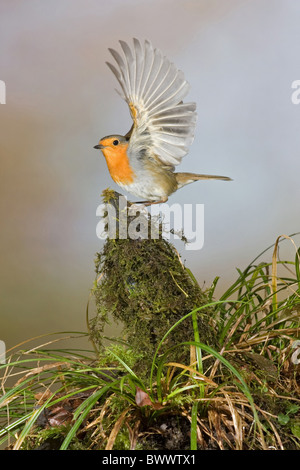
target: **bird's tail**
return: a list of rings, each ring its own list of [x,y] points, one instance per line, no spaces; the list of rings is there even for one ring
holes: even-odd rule
[[[176,180],[178,185],[178,189],[182,187],[195,181],[202,180],[209,180],[213,179],[217,180],[232,181],[232,179],[228,177],[224,176],[210,175],[199,174],[189,173],[175,173]]]

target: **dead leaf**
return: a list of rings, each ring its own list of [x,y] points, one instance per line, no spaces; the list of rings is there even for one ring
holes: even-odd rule
[[[164,406],[159,403],[153,403],[150,398],[148,394],[138,387],[136,387],[136,393],[135,400],[137,405],[141,407],[144,406],[150,406],[155,409],[159,409],[164,408],[162,407]]]

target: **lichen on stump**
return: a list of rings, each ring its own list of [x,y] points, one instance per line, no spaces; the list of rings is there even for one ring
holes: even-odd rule
[[[93,290],[97,309],[96,315],[90,323],[90,329],[93,341],[101,348],[104,328],[108,321],[120,322],[123,328],[122,338],[126,337],[126,342],[139,359],[135,365],[135,372],[147,372],[151,365],[156,348],[165,334],[176,322],[196,308],[208,303],[207,293],[203,292],[192,277],[189,270],[185,268],[180,259],[177,250],[166,240],[162,236],[158,222],[157,229],[160,234],[157,239],[143,239],[119,238],[119,226],[114,239],[107,238],[101,252],[97,254],[95,262],[96,268],[96,277],[99,281]],[[194,340],[192,318],[188,317],[169,334],[160,349],[160,355],[170,348],[184,342]],[[210,321],[211,308],[207,307],[197,313],[197,318],[200,341],[211,346],[216,346],[215,336]],[[167,360],[185,361],[189,360],[189,347],[175,347]],[[104,202],[113,204],[118,210],[117,202],[119,194],[109,190],[104,193]],[[151,216],[147,214],[139,218],[140,222],[150,226]],[[128,217],[128,226],[133,219]],[[118,220],[121,215],[117,213]]]

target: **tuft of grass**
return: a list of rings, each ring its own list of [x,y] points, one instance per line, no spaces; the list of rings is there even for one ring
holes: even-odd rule
[[[63,449],[126,449],[232,449],[237,450],[300,449],[300,403],[299,370],[295,346],[300,334],[300,278],[299,251],[292,237],[283,236],[276,240],[270,260],[262,261],[267,254],[267,249],[243,270],[237,270],[237,279],[218,299],[214,300],[217,277],[207,295],[206,300],[174,320],[156,342],[145,373],[141,373],[141,357],[126,338],[114,340],[100,350],[83,350],[68,348],[57,348],[57,341],[66,340],[66,335],[58,334],[39,347],[24,349],[13,352],[5,365],[1,365],[0,430],[0,443],[10,449],[58,448]],[[210,312],[210,320],[216,340],[214,345],[208,344],[200,337],[198,315],[202,310]],[[281,261],[278,250],[282,243],[291,243],[294,253],[290,260]],[[193,332],[185,341],[167,341],[178,330]],[[70,342],[78,338],[79,333],[72,333],[67,336]],[[180,352],[190,350],[189,358]]]

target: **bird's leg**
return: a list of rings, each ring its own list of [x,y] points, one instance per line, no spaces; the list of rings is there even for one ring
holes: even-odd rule
[[[142,204],[146,206],[149,206],[155,204],[165,203],[168,199],[169,198],[166,198],[162,199],[158,201],[138,201],[133,204]]]

